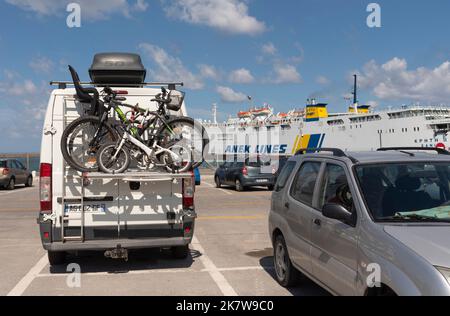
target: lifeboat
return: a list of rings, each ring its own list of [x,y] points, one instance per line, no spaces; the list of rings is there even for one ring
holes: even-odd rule
[[[296,110],[291,113],[291,117],[295,118],[304,117],[305,115],[305,111],[303,110]]]
[[[250,112],[255,116],[268,116],[272,114],[272,110],[270,108],[266,107],[266,108],[257,109],[257,108],[251,110]]]
[[[252,117],[252,113],[248,111],[242,111],[238,113],[238,117],[241,119],[247,118],[251,118]]]

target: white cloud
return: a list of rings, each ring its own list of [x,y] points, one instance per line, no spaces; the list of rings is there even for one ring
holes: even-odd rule
[[[316,78],[316,83],[320,84],[321,85],[327,85],[331,82],[330,81],[327,77],[321,75]]]
[[[75,0],[77,1],[69,0],[6,0],[7,3],[14,5],[23,10],[36,13],[40,16],[57,16],[66,14],[66,10],[67,4],[74,2],[78,3],[81,8],[82,19],[86,18],[90,20],[104,20],[115,14],[121,14],[128,17],[135,11],[142,12],[147,10],[148,6],[147,2],[144,0],[129,1],[125,0],[108,0],[107,2],[102,0]]]
[[[218,86],[216,90],[219,95],[220,95],[221,99],[223,102],[232,103],[237,103],[244,102],[249,97],[243,93],[234,91],[232,88],[223,86]]]
[[[54,66],[54,65],[53,61],[45,57],[38,57],[33,59],[32,59],[29,64],[29,65],[35,72],[40,73],[50,73]]]
[[[216,67],[210,65],[202,64],[198,66],[200,73],[201,77],[207,79],[219,80],[220,76],[220,74]]]
[[[275,55],[277,53],[277,49],[274,45],[274,44],[270,42],[265,44],[262,47],[262,52],[267,55]]]
[[[18,96],[16,97],[28,95],[35,93],[38,90],[36,86],[32,81],[27,79],[27,80],[16,81],[12,81],[0,82],[0,92],[3,94],[11,96]]]
[[[37,84],[28,79],[24,79],[20,74],[9,71],[5,71],[4,81],[0,81],[0,92],[3,96],[2,101],[2,105],[0,105],[0,121],[2,126],[8,126],[5,133],[7,139],[6,144],[7,148],[14,148],[14,146],[36,146],[41,136],[41,132],[49,94],[49,86],[44,82]],[[20,122],[20,124],[11,124],[11,122]],[[14,139],[14,142],[8,139]],[[4,151],[9,149],[0,149]]]
[[[137,0],[135,4],[134,4],[132,8],[134,11],[143,12],[147,11],[148,7],[149,7],[148,3],[144,0]]]
[[[169,17],[193,24],[204,25],[229,33],[238,34],[255,35],[262,33],[266,30],[266,26],[264,22],[259,21],[254,17],[250,16],[248,10],[248,6],[245,1],[237,0],[173,0],[169,1],[164,1],[166,13]]]
[[[200,76],[194,74],[184,66],[181,60],[168,54],[165,50],[158,46],[147,43],[141,43],[139,46],[140,50],[144,52],[152,61],[155,67],[155,68],[149,71],[151,78],[158,81],[167,81],[171,82],[176,81],[182,81],[187,88],[195,90],[204,88],[204,84]]]
[[[450,98],[450,61],[445,62],[433,69],[422,67],[415,69],[408,69],[408,64],[406,60],[396,57],[382,65],[377,64],[373,59],[365,65],[360,73],[359,81],[362,88],[371,89],[374,95],[380,99],[385,100],[406,100],[428,102],[443,102],[448,103]]]
[[[229,81],[233,83],[242,84],[248,84],[254,82],[254,78],[250,71],[244,68],[243,68],[232,71],[229,76]]]
[[[277,84],[292,83],[300,83],[302,82],[302,78],[296,67],[290,64],[276,63],[273,67],[274,74],[272,79],[270,81]]]

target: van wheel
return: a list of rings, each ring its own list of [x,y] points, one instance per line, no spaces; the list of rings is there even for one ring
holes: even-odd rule
[[[190,252],[189,247],[189,245],[185,245],[187,246],[181,246],[173,247],[171,248],[172,254],[175,259],[186,259],[188,256]]]
[[[215,180],[216,188],[221,188],[222,186],[220,180],[221,179],[217,176],[216,175]]]
[[[236,189],[236,191],[241,192],[245,190],[245,189],[240,180],[238,178],[235,183]]]
[[[66,253],[64,252],[58,252],[48,251],[48,259],[51,266],[60,265],[64,264],[66,260]]]
[[[8,185],[7,184],[7,189],[10,190],[14,190],[15,188],[15,179],[13,178],[11,178]]]
[[[25,187],[32,187],[33,185],[33,180],[32,176],[29,176],[25,185]]]
[[[300,277],[300,273],[293,267],[290,259],[284,238],[282,235],[278,235],[274,243],[274,261],[275,273],[277,281],[280,285],[287,288],[295,285],[298,281]]]

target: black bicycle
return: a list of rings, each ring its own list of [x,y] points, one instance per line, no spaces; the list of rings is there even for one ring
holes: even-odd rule
[[[151,148],[156,146],[169,149],[177,146],[185,151],[189,150],[189,162],[184,161],[176,165],[172,158],[167,156],[167,151],[160,154],[160,164],[150,161],[147,156],[139,147],[127,144],[126,149],[132,158],[138,162],[138,166],[148,169],[157,166],[167,165],[169,171],[175,171],[186,168],[187,162],[191,168],[197,168],[204,160],[204,153],[209,143],[209,139],[203,126],[195,122],[192,118],[175,116],[170,115],[169,111],[179,112],[184,100],[184,93],[176,90],[168,91],[163,87],[160,93],[152,100],[158,104],[157,111],[152,111],[123,103],[126,99],[121,91],[115,91],[108,87],[104,88],[102,92],[102,101],[96,88],[83,88],[80,83],[79,78],[75,70],[69,66],[79,102],[90,103],[91,107],[87,113],[67,126],[62,135],[61,144],[62,153],[67,163],[73,168],[81,172],[98,172],[99,166],[97,159],[99,150],[103,145],[116,143],[123,138],[124,133],[128,133],[140,142]],[[112,108],[117,115],[118,120],[111,119],[110,114]],[[128,113],[124,113],[121,108],[129,109]]]

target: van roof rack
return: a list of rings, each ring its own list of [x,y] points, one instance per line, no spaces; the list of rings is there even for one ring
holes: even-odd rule
[[[348,158],[354,163],[358,163],[358,160],[346,154],[342,149],[336,148],[307,148],[305,149],[301,149],[296,152],[295,156],[296,156],[313,153],[328,152],[332,153],[334,157],[344,157]]]
[[[382,152],[391,151],[398,151],[402,152],[411,151],[434,151],[438,153],[440,155],[450,155],[450,152],[442,148],[421,147],[387,147],[385,148],[380,148],[376,151]],[[415,155],[411,153],[410,153],[407,153],[413,156]]]
[[[184,86],[184,82],[153,82],[134,84],[118,84],[116,83],[112,84],[108,84],[104,83],[100,84],[91,82],[82,82],[79,84],[100,87],[104,87],[108,86],[115,87],[125,87],[136,88],[162,86],[168,86],[169,90],[175,90],[177,85],[178,86]],[[75,84],[71,81],[51,81],[50,84],[52,86],[58,85],[59,89],[66,89],[68,85],[69,86],[73,86]]]

